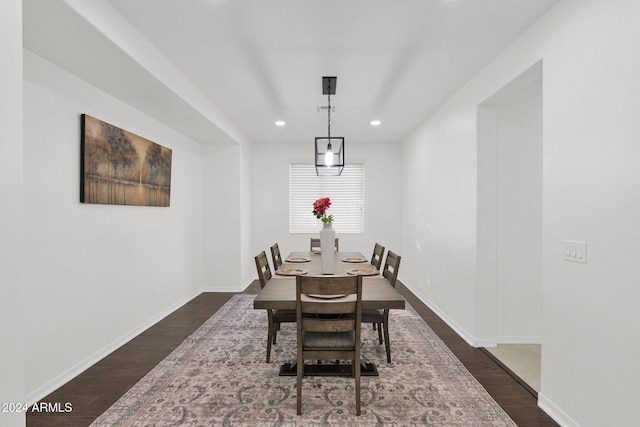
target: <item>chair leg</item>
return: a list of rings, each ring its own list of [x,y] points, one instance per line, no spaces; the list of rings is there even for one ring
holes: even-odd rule
[[[391,364],[391,352],[390,347],[389,330],[388,332],[389,324],[389,311],[385,309],[384,318],[384,324],[383,322],[384,328],[385,344],[387,356],[387,362]]]
[[[355,376],[355,380],[356,402],[356,415],[359,416],[361,415],[361,401],[360,384],[361,370],[360,363],[357,363],[354,359],[353,363],[354,369],[353,369]]]
[[[297,370],[297,415],[301,415],[301,403],[302,383],[302,379],[304,371],[304,361],[303,359],[302,361],[300,357],[298,357]]]
[[[279,322],[278,324],[274,325],[272,334],[272,338],[273,344],[278,344],[276,343],[277,333],[278,331],[280,327],[280,326]]]
[[[270,363],[270,358],[271,346],[273,340],[275,343],[275,338],[272,338],[272,326],[270,323],[268,327],[267,347],[266,359],[266,363]]]
[[[382,325],[380,322],[377,327],[378,331],[379,344],[382,344],[383,342],[382,329]],[[374,322],[374,326],[376,325]]]

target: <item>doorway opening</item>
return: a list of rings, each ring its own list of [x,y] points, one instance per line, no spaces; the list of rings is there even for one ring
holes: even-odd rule
[[[540,392],[542,341],[542,173],[542,62],[538,62],[484,102],[478,108],[478,294],[478,309],[487,351],[535,391]]]

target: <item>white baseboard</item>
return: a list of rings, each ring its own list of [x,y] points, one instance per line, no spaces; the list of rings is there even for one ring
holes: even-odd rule
[[[241,293],[249,287],[253,282],[253,281],[258,279],[257,276],[249,280],[244,284],[237,287],[230,286],[218,287],[220,286],[212,287],[206,287],[202,288],[202,292],[232,292]]]
[[[105,357],[122,346],[184,305],[202,293],[202,290],[198,290],[168,307],[142,324],[130,331],[120,338],[107,345],[101,349],[65,371],[47,383],[26,395],[25,399],[26,403],[30,406],[34,404],[74,378]]]
[[[473,341],[470,345],[476,348],[483,348],[496,347],[497,345],[497,341],[492,339],[482,339],[474,338]]]
[[[423,297],[416,289],[416,288],[406,281],[401,278],[397,279],[406,287],[411,290],[414,295],[437,315],[462,338],[471,346],[476,348],[480,347],[495,346],[495,341],[491,340],[480,340],[475,338],[459,325],[431,301]]]
[[[563,411],[544,395],[544,393],[538,393],[538,406],[562,427],[580,427],[580,425]]]
[[[542,336],[500,336],[496,338],[498,344],[542,344]]]
[[[542,336],[503,336],[494,338],[480,339],[475,337],[459,325],[434,303],[420,295],[420,293],[409,283],[401,278],[399,279],[402,283],[413,292],[414,295],[435,313],[462,338],[470,345],[475,348],[484,347],[495,347],[499,344],[542,344]]]
[[[254,276],[242,286],[242,290],[239,292],[243,292],[256,280],[258,280],[258,276]]]
[[[206,287],[201,289],[202,293],[207,292],[224,292],[241,293],[244,289],[236,287],[232,287],[228,286],[229,287]]]

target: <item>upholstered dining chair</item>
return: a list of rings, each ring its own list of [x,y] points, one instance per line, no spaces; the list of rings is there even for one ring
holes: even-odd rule
[[[274,270],[278,270],[282,265],[283,261],[282,262],[282,257],[280,252],[278,243],[276,243],[270,247],[272,257],[273,265]]]
[[[292,322],[296,322],[296,310],[291,310],[277,309],[275,310],[267,309],[268,321],[268,334],[267,341],[266,362],[270,363],[270,355],[272,343],[276,344],[277,331],[279,330],[281,323]],[[263,251],[255,257],[255,262],[258,273],[258,276],[261,288],[264,288],[272,277],[271,271],[265,251]]]
[[[376,242],[375,244],[371,260],[371,264],[379,271],[382,264],[385,248],[385,247],[380,245]]]
[[[389,326],[389,309],[367,309],[362,311],[362,323],[372,323],[377,326],[379,342],[381,345],[383,342],[383,331],[384,333],[384,340],[387,358],[387,362],[391,363],[391,355],[389,335],[388,324]],[[400,256],[389,250],[382,273],[383,277],[385,277],[391,286],[395,287],[397,279],[401,258]]]
[[[361,414],[360,384],[360,342],[362,299],[362,276],[309,276],[297,275],[296,280],[297,344],[297,415],[301,414],[302,381],[304,374],[304,360],[351,360],[352,376],[355,380],[356,416]]]
[[[320,238],[310,238],[310,251],[313,252],[320,252],[321,250],[321,242]],[[335,238],[334,252],[338,252],[339,250],[339,238]]]

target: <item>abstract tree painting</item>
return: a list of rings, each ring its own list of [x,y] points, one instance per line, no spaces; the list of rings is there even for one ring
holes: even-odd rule
[[[170,206],[171,171],[172,151],[153,142],[87,115],[83,113],[81,123],[81,202],[86,203],[149,206]]]

